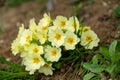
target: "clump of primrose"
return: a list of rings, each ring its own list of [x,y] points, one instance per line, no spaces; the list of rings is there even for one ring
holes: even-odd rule
[[[76,45],[80,45],[86,49],[91,49],[94,47],[98,46],[99,39],[95,33],[96,32],[92,31],[90,27],[84,26],[86,27],[81,27],[81,26],[77,18],[78,17],[70,17],[69,19],[63,16],[57,16],[56,19],[52,20],[50,16],[45,13],[43,18],[41,19],[40,20],[38,24],[36,24],[35,19],[31,19],[29,24],[29,28],[27,29],[26,30],[24,26],[23,23],[19,29],[19,31],[17,37],[13,42],[11,46],[11,48],[13,55],[21,54],[20,55],[20,56],[22,59],[22,64],[25,65],[26,69],[27,72],[28,70],[30,74],[34,74],[34,72],[39,71],[37,72],[43,73],[46,75],[51,75],[53,74],[53,70],[55,70],[52,66],[52,65],[54,62],[58,62],[62,55],[62,52],[63,46],[65,50],[75,50],[76,46]]]

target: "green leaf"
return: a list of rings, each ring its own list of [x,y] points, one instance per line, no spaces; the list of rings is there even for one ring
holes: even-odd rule
[[[103,67],[95,64],[91,64],[87,62],[83,64],[83,66],[84,68],[89,70],[94,73],[100,73],[105,69]]]
[[[0,62],[4,63],[2,64],[8,64],[6,65],[12,66],[12,63],[11,63],[4,58],[5,57],[0,57]]]
[[[120,59],[120,51],[118,54],[117,52],[114,56],[113,54],[112,61],[113,59],[112,64],[117,63]]]
[[[109,54],[109,50],[105,47],[100,47],[99,49],[102,54],[107,58],[110,58]]]
[[[10,68],[11,69],[7,68],[6,71],[8,69],[12,71],[13,70],[18,71],[22,71],[24,68],[25,67],[18,64],[12,63],[8,61],[3,57],[0,57],[0,62],[4,64],[7,64]]]
[[[59,68],[60,70],[62,63],[58,62],[54,64],[54,68],[55,66],[58,70]]]
[[[116,66],[116,64],[113,65],[111,63],[108,67],[107,66],[105,70],[110,74],[113,75],[115,73],[113,73]]]
[[[118,6],[114,11],[114,16],[118,18],[120,18],[120,3]]]
[[[92,63],[94,64],[98,64],[98,55],[94,55],[92,59]]]
[[[114,69],[114,75],[116,75],[120,73],[120,59],[119,62],[118,60]]]
[[[106,64],[106,59],[105,61],[104,57],[100,56],[102,55],[97,54],[93,56],[92,60],[92,64],[93,64],[99,65],[99,62],[105,64]]]
[[[119,52],[120,52],[120,41],[118,41],[117,44],[116,50]]]
[[[95,76],[95,74],[93,73],[90,73],[86,74],[83,78],[83,80],[89,80]]]
[[[115,40],[110,44],[109,49],[109,54],[112,59],[113,55],[115,55],[115,50],[117,45],[117,41]]]

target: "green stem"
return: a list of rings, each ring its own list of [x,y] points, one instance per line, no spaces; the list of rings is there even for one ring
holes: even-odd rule
[[[80,57],[81,55],[82,59],[84,57],[84,53],[83,55],[82,50],[84,50],[84,48],[82,46],[81,48],[77,48],[76,47],[75,52],[76,50]]]
[[[74,0],[72,0],[72,13],[74,21],[75,31],[75,33],[77,33],[76,29],[76,25],[75,16],[74,5]]]

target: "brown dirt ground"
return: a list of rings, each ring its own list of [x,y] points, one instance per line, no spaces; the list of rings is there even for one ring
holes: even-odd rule
[[[78,14],[78,17],[82,19],[84,25],[89,26],[96,32],[101,40],[100,44],[107,44],[111,42],[114,39],[120,40],[120,35],[119,37],[120,30],[118,30],[116,24],[117,20],[111,15],[113,15],[113,11],[117,6],[120,1],[118,0],[93,0],[93,2],[94,3],[90,4],[86,1],[88,0],[84,0],[84,5]],[[4,6],[1,8],[0,7],[0,11],[2,14],[2,19],[5,32],[1,34],[0,35],[0,56],[2,56],[13,62],[20,62],[20,60],[18,56],[16,57],[11,54],[10,46],[12,41],[15,39],[18,32],[18,29],[21,23],[23,23],[27,26],[31,18],[35,18],[37,23],[42,16],[44,12],[49,12],[45,9],[41,10],[40,4],[34,1],[35,2],[28,2],[16,7],[12,7]],[[82,80],[78,74],[77,73],[72,73],[72,70],[70,66],[66,66],[68,67],[66,69],[65,66],[63,66],[60,71],[54,71],[54,75],[53,76],[49,76],[47,77],[41,74],[39,78],[42,80]],[[50,12],[52,18],[54,18],[58,15],[61,15],[69,17],[73,14],[72,13],[71,1],[65,0],[56,0],[56,2],[54,4],[54,9],[51,11]]]

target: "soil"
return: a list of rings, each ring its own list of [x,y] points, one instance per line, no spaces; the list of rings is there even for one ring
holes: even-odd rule
[[[36,22],[38,22],[40,18],[42,18],[43,13],[46,12],[50,12],[50,14],[53,19],[58,15],[60,15],[68,17],[72,16],[72,7],[71,3],[73,2],[66,0],[54,0],[53,10],[52,11],[48,11],[46,8],[42,8],[40,5],[41,3],[36,2],[38,1],[24,3],[16,7],[1,6],[0,9],[0,13],[1,11],[0,17],[2,17],[2,21],[4,29],[4,31],[1,35],[0,33],[0,56],[2,56],[6,58],[8,60],[14,62],[20,62],[20,58],[17,56],[13,56],[10,49],[11,43],[16,37],[18,32],[18,29],[21,23],[24,23],[26,27],[28,27],[29,21],[31,18],[35,18]],[[117,28],[117,20],[114,16],[113,18],[113,10],[117,7],[120,2],[119,0],[92,0],[94,1],[90,4],[87,0],[83,0],[83,7],[79,10],[77,15],[82,21],[84,25],[89,26],[96,32],[101,41],[100,42],[101,46],[103,44],[109,44],[112,40],[117,39],[115,40],[120,40],[120,30],[118,29]],[[72,72],[72,68],[69,64],[66,69],[66,65],[65,67],[64,64],[60,71],[54,71],[54,75],[53,76],[49,76],[39,75],[40,80],[82,80],[78,74],[79,71],[75,73]]]

